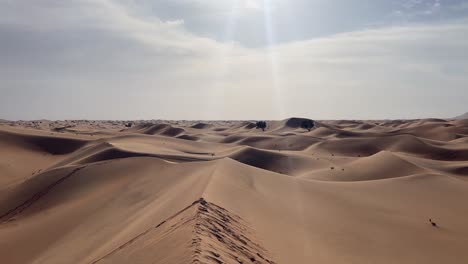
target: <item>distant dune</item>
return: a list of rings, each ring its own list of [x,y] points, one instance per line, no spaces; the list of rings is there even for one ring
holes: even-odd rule
[[[468,119],[468,112],[464,114],[456,117],[453,119]]]
[[[78,120],[56,121],[0,121],[0,263],[286,263],[422,263],[468,263],[467,239],[468,235],[468,121],[433,119],[410,120],[340,121],[318,121],[302,118],[291,118],[279,121],[268,121],[265,131],[256,128],[256,121],[98,121]]]

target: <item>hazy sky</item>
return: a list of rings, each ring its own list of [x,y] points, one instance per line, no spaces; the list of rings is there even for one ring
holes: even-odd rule
[[[468,111],[468,2],[459,0],[67,0],[0,0],[0,118],[13,119],[280,119],[292,116],[300,116],[321,119],[355,119],[451,117]]]

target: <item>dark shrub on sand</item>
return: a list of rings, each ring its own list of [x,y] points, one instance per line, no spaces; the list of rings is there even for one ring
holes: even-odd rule
[[[258,129],[262,129],[262,131],[266,131],[265,130],[267,126],[267,123],[264,121],[259,121],[257,122],[256,123],[256,128]]]

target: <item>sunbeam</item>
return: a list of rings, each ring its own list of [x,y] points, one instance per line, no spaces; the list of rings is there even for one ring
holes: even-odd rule
[[[266,51],[267,53],[269,64],[273,89],[273,103],[276,107],[278,116],[285,117],[284,103],[282,99],[282,92],[280,71],[279,58],[279,53],[274,49],[275,41],[275,36],[273,28],[272,19],[272,11],[271,0],[263,0],[263,6],[264,24],[267,43]]]

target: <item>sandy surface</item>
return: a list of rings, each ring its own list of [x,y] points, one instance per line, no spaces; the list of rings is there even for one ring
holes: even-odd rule
[[[180,121],[0,121],[0,263],[314,263],[468,263],[468,120],[317,121],[311,131],[301,128],[302,119],[290,119],[281,121],[268,121],[266,132],[255,128],[255,123],[246,121],[212,121],[208,122]]]

